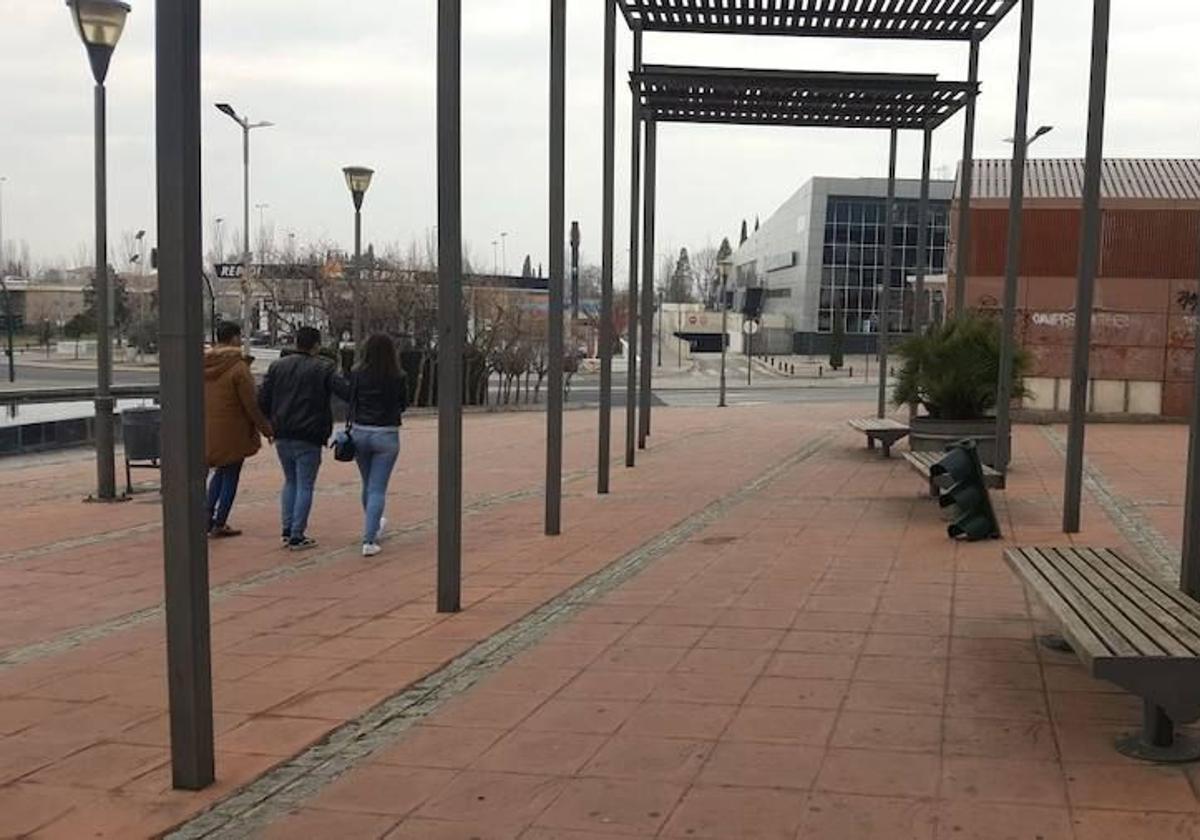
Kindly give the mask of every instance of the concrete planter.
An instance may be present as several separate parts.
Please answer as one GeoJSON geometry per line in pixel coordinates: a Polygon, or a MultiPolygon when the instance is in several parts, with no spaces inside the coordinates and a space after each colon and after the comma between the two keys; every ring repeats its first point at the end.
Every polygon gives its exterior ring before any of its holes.
{"type": "Polygon", "coordinates": [[[918,417],[912,421],[909,439],[912,452],[941,452],[947,445],[966,439],[975,441],[981,461],[989,466],[995,466],[997,458],[996,422],[994,418],[974,421],[957,421],[918,417]]]}

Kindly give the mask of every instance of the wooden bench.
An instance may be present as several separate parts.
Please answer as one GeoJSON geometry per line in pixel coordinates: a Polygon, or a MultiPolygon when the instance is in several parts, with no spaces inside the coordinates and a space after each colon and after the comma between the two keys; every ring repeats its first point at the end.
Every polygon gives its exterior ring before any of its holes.
{"type": "MultiPolygon", "coordinates": [[[[945,456],[945,452],[929,452],[907,452],[902,454],[912,468],[928,481],[930,495],[935,498],[939,495],[940,489],[937,480],[931,473],[931,468],[945,456]]],[[[986,465],[982,465],[985,485],[990,489],[1003,489],[1005,485],[1005,478],[1003,474],[986,465]]]]}
{"type": "Polygon", "coordinates": [[[1125,755],[1150,761],[1179,762],[1200,759],[1200,741],[1175,731],[1175,725],[1200,720],[1200,604],[1112,550],[1083,548],[1013,548],[1005,552],[1006,561],[1058,621],[1062,636],[1094,678],[1106,680],[1144,699],[1143,731],[1117,739],[1117,749],[1125,755]]]}
{"type": "Polygon", "coordinates": [[[884,458],[890,457],[890,450],[894,444],[908,435],[910,431],[909,426],[890,418],[867,418],[848,421],[850,427],[866,435],[868,448],[874,450],[876,441],[880,443],[884,458]]]}

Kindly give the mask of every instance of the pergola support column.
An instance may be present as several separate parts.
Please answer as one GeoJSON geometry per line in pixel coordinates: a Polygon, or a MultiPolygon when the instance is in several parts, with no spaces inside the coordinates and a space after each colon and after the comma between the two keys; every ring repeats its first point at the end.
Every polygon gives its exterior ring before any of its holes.
{"type": "MultiPolygon", "coordinates": [[[[631,188],[630,227],[627,347],[626,444],[626,467],[634,467],[636,463],[638,398],[639,318],[640,297],[639,292],[639,272],[638,268],[640,236],[641,188],[641,158],[642,126],[637,93],[632,97],[631,120],[631,165],[630,170],[631,188]]],[[[633,73],[640,73],[642,68],[642,30],[636,27],[633,31],[633,73]]]]}
{"type": "Polygon", "coordinates": [[[890,311],[891,283],[893,267],[894,224],[897,161],[898,153],[898,129],[890,129],[887,197],[885,205],[885,231],[883,273],[883,279],[877,294],[877,305],[879,312],[878,346],[879,368],[879,387],[877,416],[882,419],[887,415],[887,397],[890,331],[890,311]]]}
{"type": "Polygon", "coordinates": [[[645,449],[650,430],[652,371],[653,367],[651,363],[655,298],[655,248],[656,152],[657,124],[653,119],[647,119],[644,124],[645,136],[645,176],[644,209],[643,260],[641,292],[641,339],[640,400],[638,448],[645,449]]]}
{"type": "MultiPolygon", "coordinates": [[[[978,93],[973,91],[969,97],[965,111],[965,123],[961,170],[955,275],[954,312],[956,317],[965,312],[967,299],[967,284],[971,238],[971,220],[970,207],[973,194],[974,146],[976,127],[976,109],[978,93]]],[[[972,39],[969,46],[968,81],[973,85],[978,83],[980,43],[977,39],[972,39]]]]}
{"type": "Polygon", "coordinates": [[[1101,201],[1110,19],[1110,0],[1094,0],[1094,9],[1088,127],[1083,198],[1083,215],[1076,303],[1075,336],[1073,355],[1069,429],[1067,449],[1063,528],[1065,533],[1078,533],[1081,526],[1083,467],[1089,375],[1090,338],[1096,276],[1098,272],[1101,229],[1101,201]]]}
{"type": "Polygon", "coordinates": [[[566,230],[565,215],[565,87],[566,65],[566,0],[550,0],[550,87],[549,202],[549,304],[547,404],[545,535],[554,536],[561,534],[563,403],[564,306],[566,230]]]}
{"type": "Polygon", "coordinates": [[[1004,285],[1001,351],[998,377],[996,411],[997,461],[994,466],[1001,472],[1006,472],[1011,461],[1011,421],[1012,379],[1016,337],[1016,314],[1022,257],[1024,185],[1027,154],[1028,124],[1034,15],[1034,0],[1022,0],[1020,33],[1016,108],[1013,140],[1005,281],[1004,285]]]}
{"type": "Polygon", "coordinates": [[[598,430],[597,493],[606,495],[610,489],[612,421],[612,362],[614,338],[614,302],[613,281],[614,277],[615,109],[616,0],[605,0],[603,123],[603,168],[601,287],[601,309],[599,346],[600,364],[600,412],[598,430]]]}

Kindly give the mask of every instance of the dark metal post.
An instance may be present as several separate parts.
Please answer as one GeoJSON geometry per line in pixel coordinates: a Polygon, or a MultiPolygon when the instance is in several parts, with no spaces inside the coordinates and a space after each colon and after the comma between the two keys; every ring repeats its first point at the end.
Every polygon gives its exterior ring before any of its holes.
{"type": "Polygon", "coordinates": [[[721,303],[722,311],[720,387],[719,407],[727,407],[727,374],[726,369],[728,337],[728,300],[727,296],[728,264],[721,265],[721,303]]]}
{"type": "Polygon", "coordinates": [[[616,8],[614,0],[605,0],[603,124],[603,168],[601,286],[601,304],[599,345],[600,369],[600,411],[598,433],[597,493],[607,494],[610,489],[612,396],[613,304],[615,196],[615,94],[616,8]]]}
{"type": "Polygon", "coordinates": [[[663,333],[664,321],[663,304],[664,298],[663,289],[657,290],[657,307],[654,313],[655,318],[651,321],[655,331],[657,351],[657,367],[662,368],[663,333]]]}
{"type": "MultiPolygon", "coordinates": [[[[974,146],[976,126],[977,91],[973,89],[966,104],[964,138],[961,168],[956,266],[955,277],[954,309],[956,316],[962,314],[966,307],[966,288],[969,259],[971,225],[970,206],[973,193],[974,146]]],[[[978,83],[980,42],[973,38],[969,45],[968,80],[973,86],[978,83]]]]}
{"type": "Polygon", "coordinates": [[[573,321],[578,319],[580,315],[579,286],[580,231],[579,223],[574,220],[571,224],[570,243],[571,257],[570,266],[571,288],[571,312],[573,321]]]}
{"type": "Polygon", "coordinates": [[[1197,313],[1196,348],[1194,368],[1192,409],[1190,426],[1187,485],[1184,510],[1184,530],[1181,575],[1181,589],[1192,598],[1200,598],[1200,312],[1197,313]]]}
{"type": "MultiPolygon", "coordinates": [[[[0,262],[0,283],[3,287],[5,299],[5,311],[7,342],[6,352],[8,360],[8,379],[10,383],[15,382],[14,314],[11,291],[3,277],[3,264],[0,262]]],[[[0,260],[2,260],[2,253],[0,253],[0,260]]]]}
{"type": "Polygon", "coordinates": [[[915,271],[913,331],[918,335],[925,331],[928,309],[925,298],[925,281],[929,263],[928,259],[929,243],[929,203],[933,130],[927,125],[923,131],[922,171],[918,209],[917,260],[915,271]]]}
{"type": "Polygon", "coordinates": [[[561,534],[561,495],[562,473],[564,317],[565,193],[565,87],[566,65],[566,0],[550,0],[550,133],[549,156],[549,295],[547,437],[545,533],[550,536],[561,534]]]}
{"type": "Polygon", "coordinates": [[[201,153],[200,0],[158,0],[156,18],[156,129],[161,370],[163,535],[169,703],[173,787],[195,791],[211,785],[215,778],[210,639],[211,629],[205,511],[205,477],[203,355],[204,329],[203,290],[197,281],[203,274],[201,198],[201,153]]]}
{"type": "Polygon", "coordinates": [[[250,339],[257,326],[250,323],[252,256],[250,242],[250,129],[249,118],[243,117],[241,121],[243,133],[243,233],[240,320],[243,330],[242,348],[245,354],[249,355],[250,339]]]}
{"type": "Polygon", "coordinates": [[[1087,402],[1089,381],[1090,342],[1095,283],[1098,271],[1101,230],[1101,195],[1106,104],[1110,7],[1110,0],[1095,0],[1094,5],[1089,113],[1083,199],[1083,215],[1076,303],[1076,311],[1064,505],[1064,533],[1076,533],[1080,531],[1087,402]]]}
{"type": "Polygon", "coordinates": [[[880,419],[887,415],[887,390],[889,346],[891,281],[893,270],[894,218],[897,161],[898,153],[898,130],[893,128],[890,132],[889,162],[887,196],[884,215],[885,219],[883,275],[878,305],[880,315],[879,328],[879,386],[877,414],[880,419]]]}
{"type": "Polygon", "coordinates": [[[1011,460],[1011,426],[1012,376],[1016,337],[1016,313],[1022,254],[1024,184],[1027,153],[1028,123],[1034,14],[1034,0],[1022,0],[1021,28],[1019,46],[1018,81],[1012,164],[1003,309],[1003,329],[996,411],[997,415],[997,469],[1006,472],[1011,460]]]}
{"type": "Polygon", "coordinates": [[[112,355],[111,336],[112,314],[107,254],[106,94],[103,83],[96,83],[94,93],[95,121],[95,276],[94,286],[97,328],[97,392],[95,400],[95,437],[97,460],[97,498],[101,501],[116,500],[114,402],[111,395],[112,375],[112,355]]]}
{"type": "MultiPolygon", "coordinates": [[[[640,117],[640,106],[636,92],[633,96],[631,120],[631,197],[630,220],[630,268],[628,300],[627,357],[626,435],[626,467],[635,467],[636,452],[639,373],[638,366],[639,352],[639,310],[640,304],[638,267],[640,239],[642,123],[640,117]]],[[[633,31],[633,73],[639,73],[642,67],[642,30],[635,27],[633,31]]]]}
{"type": "Polygon", "coordinates": [[[752,375],[753,363],[752,344],[754,332],[751,332],[752,325],[756,322],[743,318],[743,334],[744,338],[747,367],[747,387],[752,386],[752,375]]]}
{"type": "Polygon", "coordinates": [[[461,608],[462,494],[462,355],[463,351],[461,167],[461,0],[438,0],[438,215],[439,219],[438,370],[438,612],[458,612],[461,608]]]}
{"type": "Polygon", "coordinates": [[[645,134],[645,179],[644,202],[643,265],[641,292],[641,328],[642,360],[640,375],[640,403],[638,448],[645,449],[650,430],[653,337],[652,333],[655,299],[655,214],[656,178],[656,122],[652,119],[647,119],[644,126],[645,134]]]}
{"type": "Polygon", "coordinates": [[[364,327],[363,285],[361,235],[361,197],[356,199],[354,223],[354,283],[352,287],[353,303],[353,339],[355,343],[356,355],[361,358],[364,327]]]}

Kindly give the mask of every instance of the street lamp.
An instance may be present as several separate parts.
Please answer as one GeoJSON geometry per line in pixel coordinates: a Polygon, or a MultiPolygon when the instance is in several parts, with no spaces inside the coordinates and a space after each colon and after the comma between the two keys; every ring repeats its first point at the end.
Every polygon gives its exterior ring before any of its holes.
{"type": "Polygon", "coordinates": [[[216,103],[215,107],[229,117],[241,127],[243,132],[243,191],[244,195],[243,210],[242,288],[240,320],[243,326],[242,348],[245,353],[249,353],[249,342],[252,331],[248,323],[250,314],[249,280],[251,271],[250,226],[250,133],[253,129],[274,126],[270,121],[251,122],[247,117],[240,116],[229,103],[216,103]]]}
{"type": "Polygon", "coordinates": [[[503,273],[506,277],[507,275],[506,239],[509,234],[506,232],[500,232],[501,241],[501,264],[503,273]]]}
{"type": "MultiPolygon", "coordinates": [[[[1026,148],[1040,138],[1053,131],[1055,126],[1043,125],[1038,128],[1026,141],[1026,148]]],[[[1003,141],[1012,145],[1015,141],[1013,137],[1009,137],[1003,141]]]]}
{"type": "Polygon", "coordinates": [[[728,256],[719,261],[719,266],[721,277],[721,357],[720,380],[720,392],[719,407],[727,407],[726,390],[726,362],[728,339],[728,307],[727,288],[728,276],[733,264],[732,259],[728,256]]]}
{"type": "Polygon", "coordinates": [[[76,28],[85,47],[94,77],[95,211],[95,273],[94,280],[97,322],[97,390],[95,400],[95,437],[97,457],[97,500],[112,501],[117,500],[115,475],[114,402],[111,394],[112,376],[112,351],[110,335],[112,310],[109,294],[109,281],[107,257],[106,100],[104,84],[112,54],[121,36],[131,6],[119,0],[68,0],[67,4],[72,13],[76,28]]]}
{"type": "Polygon", "coordinates": [[[357,166],[343,167],[345,179],[352,196],[355,212],[354,223],[355,263],[355,281],[352,288],[353,300],[353,335],[356,351],[361,353],[363,325],[363,310],[361,290],[361,209],[365,195],[370,186],[374,173],[373,169],[357,166]]]}

